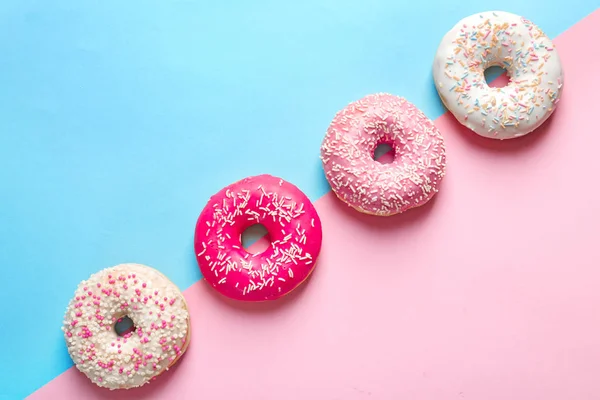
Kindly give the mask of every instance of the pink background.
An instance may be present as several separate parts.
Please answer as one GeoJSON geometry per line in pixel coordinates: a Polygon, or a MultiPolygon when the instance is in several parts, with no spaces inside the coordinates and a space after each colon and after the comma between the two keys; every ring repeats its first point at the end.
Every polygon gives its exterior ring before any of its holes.
{"type": "Polygon", "coordinates": [[[501,400],[512,399],[577,400],[600,399],[600,322],[596,311],[600,305],[600,256],[598,252],[600,233],[600,193],[598,185],[600,131],[598,123],[600,47],[590,41],[600,37],[600,11],[595,12],[555,40],[566,72],[564,94],[555,115],[537,132],[517,141],[499,142],[482,139],[465,130],[447,113],[435,122],[447,140],[448,172],[439,195],[426,206],[397,217],[379,218],[360,215],[337,201],[331,193],[315,202],[324,226],[323,250],[313,278],[282,302],[255,305],[231,303],[214,293],[203,280],[184,291],[193,316],[193,336],[190,348],[178,365],[151,385],[138,390],[118,393],[97,388],[72,368],[33,394],[30,399],[127,399],[135,395],[158,399],[262,399],[266,400],[345,399],[403,399],[430,400],[453,399],[501,400]]]}

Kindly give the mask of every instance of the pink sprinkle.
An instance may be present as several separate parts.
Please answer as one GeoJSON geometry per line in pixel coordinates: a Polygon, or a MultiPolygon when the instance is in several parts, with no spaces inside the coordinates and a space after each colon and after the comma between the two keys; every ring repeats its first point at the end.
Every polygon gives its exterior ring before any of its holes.
{"type": "Polygon", "coordinates": [[[143,283],[142,286],[144,288],[146,288],[146,283],[143,283]]]}

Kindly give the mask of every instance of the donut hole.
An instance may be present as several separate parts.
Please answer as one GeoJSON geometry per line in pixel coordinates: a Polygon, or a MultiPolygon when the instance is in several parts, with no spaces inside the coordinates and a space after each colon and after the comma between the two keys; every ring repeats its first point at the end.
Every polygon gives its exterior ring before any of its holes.
{"type": "Polygon", "coordinates": [[[135,332],[136,328],[132,320],[128,316],[125,316],[118,318],[114,325],[114,329],[117,335],[122,337],[135,332]]]}
{"type": "Polygon", "coordinates": [[[383,164],[388,164],[393,162],[395,155],[395,150],[393,146],[389,143],[381,143],[376,146],[374,151],[373,158],[376,161],[383,164]]]}
{"type": "Polygon", "coordinates": [[[492,65],[484,70],[484,74],[485,80],[488,86],[492,87],[499,88],[505,87],[508,83],[508,74],[506,69],[500,66],[496,65],[492,65]]]}
{"type": "Polygon", "coordinates": [[[264,225],[258,223],[248,227],[242,232],[240,240],[244,249],[248,252],[252,254],[258,254],[263,252],[270,246],[271,242],[269,233],[267,229],[264,225]]]}

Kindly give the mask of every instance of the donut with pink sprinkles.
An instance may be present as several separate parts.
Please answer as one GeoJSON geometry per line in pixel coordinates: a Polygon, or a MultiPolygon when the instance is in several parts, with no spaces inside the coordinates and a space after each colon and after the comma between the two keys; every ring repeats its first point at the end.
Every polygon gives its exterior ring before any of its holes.
{"type": "Polygon", "coordinates": [[[98,272],[80,283],[66,311],[62,328],[69,353],[77,368],[98,386],[110,389],[129,389],[147,384],[176,363],[185,352],[190,342],[190,317],[185,299],[175,284],[155,269],[139,264],[121,264],[98,272]]]}
{"type": "Polygon", "coordinates": [[[236,300],[249,301],[275,300],[291,292],[307,279],[313,270],[321,248],[322,238],[321,222],[316,210],[306,195],[294,185],[272,175],[260,175],[243,179],[224,188],[211,197],[197,220],[194,243],[199,267],[207,282],[222,295],[236,300]],[[271,242],[269,247],[261,253],[253,254],[244,249],[241,242],[241,235],[246,229],[255,224],[261,224],[267,229],[271,242]]]}
{"type": "Polygon", "coordinates": [[[321,147],[321,156],[326,178],[338,198],[360,212],[381,216],[394,215],[425,204],[437,193],[445,173],[446,159],[444,141],[442,135],[432,122],[414,105],[402,98],[389,94],[372,94],[350,104],[337,113],[327,131],[321,147]],[[375,160],[375,149],[382,144],[388,144],[393,150],[393,161],[388,164],[383,164],[375,160]]]}

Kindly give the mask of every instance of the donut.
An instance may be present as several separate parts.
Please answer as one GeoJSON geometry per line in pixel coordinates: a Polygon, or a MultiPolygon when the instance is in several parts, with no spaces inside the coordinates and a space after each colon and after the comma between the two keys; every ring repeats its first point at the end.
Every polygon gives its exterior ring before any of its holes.
{"type": "Polygon", "coordinates": [[[140,264],[122,264],[96,272],[87,280],[80,283],[66,311],[62,328],[69,353],[76,367],[98,386],[110,389],[128,389],[141,386],[151,381],[175,364],[185,352],[190,342],[190,317],[184,297],[177,287],[157,270],[140,264]],[[117,325],[127,318],[133,323],[130,329],[118,333],[117,325]]]}
{"type": "Polygon", "coordinates": [[[523,17],[511,13],[496,11],[473,15],[463,19],[446,34],[440,44],[434,59],[433,72],[436,88],[443,103],[459,122],[481,136],[496,139],[508,139],[520,137],[533,131],[545,122],[554,111],[561,95],[564,80],[561,62],[557,51],[551,40],[535,25],[523,17]],[[484,71],[490,66],[500,66],[506,70],[510,80],[506,87],[492,88],[485,82],[484,71]]]}
{"type": "Polygon", "coordinates": [[[313,270],[321,248],[322,238],[322,225],[316,210],[306,195],[291,183],[270,175],[260,175],[243,179],[224,188],[210,198],[197,220],[194,243],[198,264],[205,279],[217,292],[232,299],[246,301],[260,301],[275,300],[289,293],[307,279],[313,270]],[[272,243],[263,253],[252,254],[245,250],[241,243],[241,235],[246,229],[255,224],[262,224],[267,230],[272,243]]]}
{"type": "Polygon", "coordinates": [[[394,215],[425,204],[438,192],[441,181],[445,174],[445,148],[443,138],[439,131],[434,125],[419,109],[405,99],[389,94],[382,93],[369,95],[348,105],[336,114],[327,131],[321,146],[321,158],[326,178],[337,197],[359,212],[381,216],[394,215]],[[389,144],[393,150],[394,158],[390,164],[383,164],[374,160],[375,149],[381,144],[389,144]]]}

